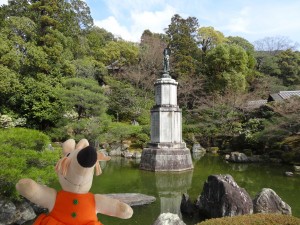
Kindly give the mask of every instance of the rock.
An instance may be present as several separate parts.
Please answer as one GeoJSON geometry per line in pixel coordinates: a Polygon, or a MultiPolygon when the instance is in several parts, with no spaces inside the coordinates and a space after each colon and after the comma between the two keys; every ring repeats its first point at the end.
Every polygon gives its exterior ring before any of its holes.
{"type": "Polygon", "coordinates": [[[141,158],[141,153],[139,152],[134,152],[132,156],[132,158],[139,159],[141,158]]]}
{"type": "Polygon", "coordinates": [[[133,154],[134,153],[132,153],[127,150],[123,151],[122,150],[121,156],[125,158],[132,158],[133,154]]]}
{"type": "Polygon", "coordinates": [[[240,215],[247,214],[252,214],[253,210],[253,204],[251,199],[248,193],[244,189],[239,187],[232,177],[231,175],[210,175],[204,185],[203,190],[199,199],[197,205],[199,205],[199,210],[207,216],[211,218],[240,215]]]}
{"type": "Polygon", "coordinates": [[[300,172],[300,166],[293,165],[295,166],[293,167],[295,172],[300,172]]]}
{"type": "Polygon", "coordinates": [[[217,147],[209,147],[208,149],[207,147],[207,152],[209,152],[215,154],[219,151],[219,148],[217,147]]]}
{"type": "Polygon", "coordinates": [[[272,213],[285,214],[292,215],[291,208],[287,203],[283,202],[281,198],[271,189],[267,188],[263,188],[256,196],[253,201],[254,213],[272,213]]]}
{"type": "Polygon", "coordinates": [[[284,173],[286,176],[292,177],[294,175],[293,172],[287,171],[284,173]]]}
{"type": "Polygon", "coordinates": [[[17,205],[16,206],[17,209],[15,213],[16,215],[16,217],[14,223],[18,224],[22,224],[28,221],[33,220],[36,216],[36,215],[33,209],[28,202],[23,202],[17,205]]]}
{"type": "Polygon", "coordinates": [[[202,147],[199,143],[194,143],[192,149],[192,153],[200,153],[204,152],[205,154],[206,150],[206,149],[202,147]]]}
{"type": "Polygon", "coordinates": [[[156,221],[152,224],[155,225],[185,225],[185,223],[181,220],[177,214],[167,213],[164,213],[160,214],[156,221]]]}
{"type": "Polygon", "coordinates": [[[121,156],[121,152],[122,153],[119,147],[118,149],[114,149],[109,152],[109,156],[121,156]]]}
{"type": "Polygon", "coordinates": [[[108,155],[113,156],[121,156],[121,154],[123,151],[127,151],[129,147],[129,144],[125,143],[122,144],[118,143],[114,143],[116,144],[112,144],[111,147],[110,154],[108,155]]]}
{"type": "Polygon", "coordinates": [[[4,225],[11,224],[15,221],[16,207],[13,202],[4,199],[0,199],[0,225],[4,225]]]}
{"type": "Polygon", "coordinates": [[[186,214],[187,215],[192,216],[197,213],[197,208],[195,204],[191,202],[190,198],[189,200],[189,195],[185,193],[185,194],[182,195],[182,198],[180,208],[182,214],[186,214]]]}
{"type": "Polygon", "coordinates": [[[33,220],[36,216],[36,215],[33,209],[28,202],[25,201],[17,204],[16,205],[12,202],[7,200],[1,199],[0,200],[0,225],[15,224],[22,224],[26,222],[26,221],[33,220]]]}
{"type": "Polygon", "coordinates": [[[237,152],[231,152],[228,161],[233,162],[240,163],[247,162],[249,161],[247,156],[243,153],[237,152]]]}
{"type": "Polygon", "coordinates": [[[112,198],[117,199],[125,203],[126,203],[131,206],[137,206],[149,204],[155,201],[156,199],[155,197],[142,194],[138,193],[125,193],[121,194],[105,194],[105,196],[108,196],[112,198]]]}
{"type": "Polygon", "coordinates": [[[101,147],[104,149],[109,149],[110,147],[111,146],[107,143],[103,143],[101,147]]]}
{"type": "Polygon", "coordinates": [[[125,143],[123,144],[122,145],[122,149],[120,150],[124,151],[129,149],[130,145],[125,143]]]}
{"type": "Polygon", "coordinates": [[[230,159],[230,155],[228,154],[227,154],[224,156],[225,160],[229,160],[230,159]]]}
{"type": "Polygon", "coordinates": [[[47,214],[48,213],[48,209],[42,207],[31,202],[29,202],[29,203],[34,211],[36,215],[42,214],[43,213],[47,214]]]}

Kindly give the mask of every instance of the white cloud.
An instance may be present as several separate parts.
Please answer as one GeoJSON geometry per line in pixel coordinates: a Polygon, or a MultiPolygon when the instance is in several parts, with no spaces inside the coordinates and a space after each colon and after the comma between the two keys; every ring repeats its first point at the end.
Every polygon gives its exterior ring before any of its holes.
{"type": "Polygon", "coordinates": [[[131,40],[132,38],[130,33],[127,27],[121,25],[114,16],[112,16],[100,21],[96,21],[94,22],[96,26],[103,28],[108,31],[112,33],[116,36],[118,37],[119,36],[126,40],[131,40]]]}
{"type": "Polygon", "coordinates": [[[6,4],[8,4],[8,0],[0,0],[0,6],[4,4],[8,5],[6,4]]]}
{"type": "Polygon", "coordinates": [[[129,18],[127,18],[130,22],[129,26],[122,25],[120,21],[123,21],[114,16],[111,16],[103,20],[99,21],[95,21],[95,25],[103,28],[117,36],[121,36],[124,39],[129,41],[138,42],[140,41],[140,38],[144,30],[148,29],[153,32],[159,33],[163,33],[165,28],[167,27],[170,22],[171,17],[177,12],[173,7],[167,5],[163,10],[159,11],[145,11],[131,10],[129,18]]]}
{"type": "MultiPolygon", "coordinates": [[[[230,0],[188,0],[184,1],[180,0],[103,0],[107,8],[105,12],[111,16],[94,23],[113,33],[118,35],[127,40],[138,41],[143,31],[147,29],[153,32],[163,33],[165,28],[170,24],[172,16],[176,13],[185,18],[189,16],[193,16],[197,18],[200,26],[212,26],[217,30],[223,32],[225,36],[238,36],[243,37],[251,42],[269,36],[286,36],[295,41],[300,42],[300,16],[299,11],[300,5],[300,1],[288,1],[288,3],[278,0],[268,0],[262,1],[254,0],[250,1],[230,0]]],[[[99,0],[89,0],[93,2],[99,0]]]]}
{"type": "Polygon", "coordinates": [[[132,12],[131,14],[131,18],[133,22],[131,28],[133,32],[138,33],[141,35],[144,30],[148,29],[153,32],[159,33],[163,33],[165,28],[169,25],[171,21],[171,17],[176,13],[176,10],[172,7],[167,5],[162,11],[156,11],[152,12],[148,11],[138,12],[132,12]]]}

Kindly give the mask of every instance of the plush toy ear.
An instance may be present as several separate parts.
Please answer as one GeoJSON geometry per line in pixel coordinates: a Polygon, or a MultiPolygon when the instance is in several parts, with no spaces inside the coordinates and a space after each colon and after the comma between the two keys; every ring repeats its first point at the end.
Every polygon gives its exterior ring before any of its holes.
{"type": "Polygon", "coordinates": [[[89,143],[87,139],[81,139],[77,144],[75,148],[76,150],[80,150],[90,145],[89,144],[89,143]]]}
{"type": "MultiPolygon", "coordinates": [[[[97,160],[100,161],[108,161],[112,158],[111,157],[107,156],[102,152],[98,151],[97,154],[97,160]]],[[[102,171],[99,163],[97,161],[95,168],[96,172],[96,176],[101,175],[102,173],[102,171]]]]}
{"type": "Polygon", "coordinates": [[[73,151],[74,149],[75,151],[75,147],[76,143],[74,139],[69,139],[62,144],[63,154],[65,155],[73,151]]]}

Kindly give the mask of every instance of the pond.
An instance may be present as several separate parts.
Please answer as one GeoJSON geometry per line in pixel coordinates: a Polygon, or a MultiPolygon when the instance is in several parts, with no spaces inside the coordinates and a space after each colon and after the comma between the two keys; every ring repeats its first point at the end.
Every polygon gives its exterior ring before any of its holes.
{"type": "MultiPolygon", "coordinates": [[[[98,214],[101,222],[106,225],[151,225],[161,213],[168,212],[177,213],[181,218],[180,208],[181,198],[183,193],[188,193],[193,202],[202,191],[204,183],[209,175],[216,174],[231,174],[240,187],[245,188],[252,198],[263,188],[271,188],[287,203],[291,206],[293,215],[300,218],[300,193],[299,189],[300,185],[300,176],[296,177],[285,177],[284,171],[291,171],[291,167],[277,164],[240,164],[228,163],[219,156],[206,154],[205,156],[193,158],[194,170],[178,173],[156,173],[147,171],[139,170],[139,161],[117,157],[108,162],[101,162],[101,166],[103,171],[102,175],[94,178],[94,180],[91,192],[100,194],[113,193],[140,193],[157,197],[156,201],[148,205],[133,207],[134,212],[133,217],[127,220],[120,219],[98,214]]],[[[200,221],[192,221],[191,219],[183,217],[183,221],[188,225],[195,224],[200,221]]]]}
{"type": "MultiPolygon", "coordinates": [[[[99,219],[103,224],[116,225],[131,225],[135,224],[140,225],[151,225],[161,213],[166,212],[178,213],[181,218],[180,207],[181,198],[183,193],[188,193],[191,199],[195,200],[201,192],[205,181],[210,174],[231,174],[239,186],[246,189],[252,198],[263,188],[271,188],[287,203],[291,206],[293,215],[300,218],[300,193],[299,189],[300,185],[300,177],[285,177],[284,171],[290,171],[292,167],[274,164],[238,164],[228,163],[218,156],[205,154],[207,155],[193,159],[194,166],[194,170],[178,173],[156,173],[147,171],[139,170],[139,163],[138,161],[121,158],[114,158],[110,161],[101,165],[103,169],[103,173],[100,177],[95,177],[92,189],[92,193],[141,193],[157,197],[155,202],[149,205],[133,207],[134,213],[133,217],[128,220],[123,220],[102,215],[99,215],[99,219]]],[[[188,225],[196,224],[199,221],[193,221],[183,217],[184,222],[188,225]]]]}

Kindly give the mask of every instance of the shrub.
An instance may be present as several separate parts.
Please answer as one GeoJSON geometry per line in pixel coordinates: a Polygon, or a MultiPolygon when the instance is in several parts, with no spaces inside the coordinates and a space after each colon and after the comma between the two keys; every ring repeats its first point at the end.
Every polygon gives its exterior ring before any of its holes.
{"type": "Polygon", "coordinates": [[[0,160],[1,164],[0,177],[0,195],[8,198],[12,200],[17,200],[21,197],[16,192],[15,186],[19,179],[24,178],[30,178],[40,183],[47,185],[54,181],[56,177],[54,170],[55,165],[59,158],[59,150],[45,150],[45,146],[50,143],[48,136],[40,132],[32,130],[19,128],[8,129],[0,130],[0,160]]]}
{"type": "Polygon", "coordinates": [[[103,142],[105,140],[109,141],[111,143],[116,142],[120,142],[120,143],[126,139],[131,139],[129,138],[136,137],[140,132],[141,134],[142,127],[140,126],[131,125],[126,123],[116,122],[112,123],[111,123],[109,127],[108,126],[107,131],[103,136],[101,141],[103,142]]]}
{"type": "Polygon", "coordinates": [[[215,224],[222,225],[242,225],[240,224],[247,225],[256,225],[260,224],[267,225],[278,225],[276,224],[285,225],[296,225],[300,224],[300,219],[292,216],[287,215],[273,214],[255,214],[251,215],[244,215],[240,216],[228,217],[214,219],[210,219],[200,223],[197,225],[217,225],[215,224]]]}
{"type": "Polygon", "coordinates": [[[13,148],[22,149],[31,149],[37,151],[41,151],[45,149],[50,142],[50,138],[46,135],[39,131],[22,128],[10,128],[8,129],[0,129],[0,143],[9,146],[13,148]]]}

